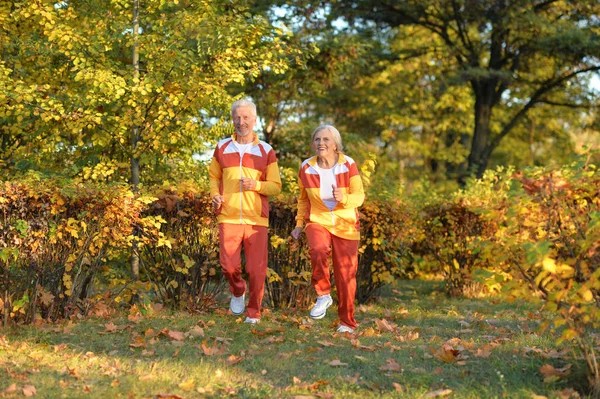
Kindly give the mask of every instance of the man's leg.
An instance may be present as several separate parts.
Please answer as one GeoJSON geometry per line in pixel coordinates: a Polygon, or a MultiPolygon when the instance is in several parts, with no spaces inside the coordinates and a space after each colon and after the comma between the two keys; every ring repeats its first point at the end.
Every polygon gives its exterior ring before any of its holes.
{"type": "Polygon", "coordinates": [[[312,274],[312,284],[319,296],[330,294],[331,288],[329,266],[331,251],[331,234],[323,227],[315,223],[311,223],[307,225],[305,230],[309,246],[309,253],[311,258],[312,274]]]}
{"type": "Polygon", "coordinates": [[[241,225],[221,223],[219,226],[219,235],[220,261],[223,273],[229,284],[231,293],[236,297],[243,295],[246,290],[246,284],[244,280],[241,276],[241,245],[244,231],[241,225]]]}
{"type": "Polygon", "coordinates": [[[348,240],[333,236],[332,238],[334,275],[336,287],[338,295],[338,315],[342,324],[353,329],[357,328],[357,324],[354,317],[354,303],[357,285],[356,280],[356,275],[358,267],[358,252],[359,240],[348,240]]]}
{"type": "Polygon", "coordinates": [[[259,319],[262,301],[264,293],[264,286],[267,272],[268,254],[268,234],[267,227],[261,226],[244,225],[245,232],[244,235],[244,251],[246,259],[246,263],[245,268],[249,278],[249,300],[247,308],[247,317],[259,319]]]}

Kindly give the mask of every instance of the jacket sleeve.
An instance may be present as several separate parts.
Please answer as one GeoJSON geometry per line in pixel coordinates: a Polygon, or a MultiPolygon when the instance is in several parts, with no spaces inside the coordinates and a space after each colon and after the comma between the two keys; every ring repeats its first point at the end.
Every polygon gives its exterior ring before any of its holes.
{"type": "Polygon", "coordinates": [[[358,168],[354,162],[350,167],[350,173],[349,188],[347,193],[344,193],[344,198],[342,202],[343,208],[356,208],[362,205],[364,201],[365,197],[364,191],[362,183],[362,179],[358,173],[358,168]]]}
{"type": "Polygon", "coordinates": [[[273,196],[278,195],[281,191],[282,185],[280,177],[279,169],[277,161],[275,154],[273,150],[268,152],[267,160],[267,167],[265,171],[265,180],[257,181],[255,191],[262,195],[267,196],[273,196]]]}
{"type": "Polygon", "coordinates": [[[210,194],[211,198],[216,195],[220,194],[220,190],[222,177],[222,169],[216,157],[217,150],[215,148],[215,152],[211,161],[208,172],[209,176],[209,182],[210,194]]]}
{"type": "Polygon", "coordinates": [[[298,199],[297,208],[296,223],[296,227],[303,227],[305,223],[305,217],[308,210],[309,200],[306,189],[303,185],[301,175],[303,172],[301,167],[299,172],[298,179],[298,183],[300,191],[300,195],[298,199]]]}

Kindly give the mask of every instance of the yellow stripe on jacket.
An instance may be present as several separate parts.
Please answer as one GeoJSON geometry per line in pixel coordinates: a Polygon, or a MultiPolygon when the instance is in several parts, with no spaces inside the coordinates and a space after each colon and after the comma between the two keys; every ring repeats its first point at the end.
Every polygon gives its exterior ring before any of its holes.
{"type": "Polygon", "coordinates": [[[276,156],[272,146],[262,141],[261,142],[255,134],[252,146],[242,157],[236,145],[236,136],[220,140],[214,152],[209,169],[210,196],[220,195],[224,196],[224,202],[217,212],[218,223],[247,224],[262,226],[268,226],[268,217],[269,211],[268,196],[276,195],[281,192],[281,183],[276,156]],[[241,177],[249,177],[257,181],[255,190],[251,191],[242,190],[240,181],[241,177]]]}
{"type": "Polygon", "coordinates": [[[337,186],[343,193],[343,200],[339,202],[333,210],[329,209],[322,200],[320,194],[320,176],[315,167],[317,160],[316,156],[306,160],[302,163],[299,173],[300,196],[298,200],[298,210],[296,218],[296,227],[302,227],[308,223],[318,223],[336,236],[351,240],[360,240],[358,208],[364,201],[365,196],[362,183],[357,166],[353,159],[339,152],[339,160],[333,167],[333,173],[335,174],[337,186]]]}

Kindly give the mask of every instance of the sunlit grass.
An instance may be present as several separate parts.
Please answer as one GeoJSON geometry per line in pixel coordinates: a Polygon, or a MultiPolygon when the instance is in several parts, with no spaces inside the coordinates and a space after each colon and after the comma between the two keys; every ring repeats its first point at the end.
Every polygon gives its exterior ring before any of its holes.
{"type": "Polygon", "coordinates": [[[531,398],[533,394],[558,397],[556,391],[568,388],[580,389],[585,373],[568,352],[564,354],[554,345],[555,337],[537,332],[541,312],[530,305],[522,303],[507,303],[491,299],[449,299],[442,293],[438,282],[399,282],[389,289],[374,303],[357,308],[359,336],[342,336],[334,333],[337,323],[334,306],[323,320],[312,322],[307,318],[305,309],[289,311],[266,311],[261,324],[255,327],[242,323],[242,319],[219,312],[196,315],[164,311],[132,321],[125,316],[108,320],[97,318],[42,327],[21,327],[0,332],[0,397],[23,397],[23,386],[35,386],[37,397],[58,398],[98,397],[151,398],[169,394],[186,398],[201,397],[286,397],[303,396],[346,398],[384,397],[395,398],[421,397],[431,391],[449,389],[453,398],[531,398]],[[539,368],[547,363],[558,368],[573,363],[571,375],[545,382],[539,368]],[[169,338],[168,331],[188,333],[183,340],[169,338]],[[444,357],[444,348],[455,350],[456,357],[444,357]],[[391,331],[375,320],[385,320],[391,331]]]}

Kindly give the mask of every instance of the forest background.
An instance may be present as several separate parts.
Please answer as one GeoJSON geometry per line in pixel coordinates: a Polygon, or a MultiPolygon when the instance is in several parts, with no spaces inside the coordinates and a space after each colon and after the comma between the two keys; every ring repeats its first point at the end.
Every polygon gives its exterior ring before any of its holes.
{"type": "Polygon", "coordinates": [[[359,163],[368,198],[363,208],[359,303],[371,301],[383,286],[401,278],[441,278],[449,295],[492,295],[541,301],[553,315],[544,326],[557,330],[560,342],[569,342],[581,352],[589,374],[590,392],[600,392],[600,369],[597,363],[600,278],[599,132],[600,6],[596,1],[520,0],[350,1],[346,2],[286,1],[86,0],[54,1],[3,2],[0,6],[0,157],[1,261],[3,324],[48,321],[126,305],[145,306],[155,301],[194,311],[209,309],[222,289],[215,243],[214,219],[207,197],[207,161],[217,140],[234,132],[228,118],[232,101],[247,97],[257,103],[259,135],[276,149],[283,179],[283,194],[271,202],[271,241],[267,298],[271,307],[307,306],[311,299],[305,242],[290,241],[297,192],[296,175],[300,162],[310,155],[310,133],[321,123],[331,123],[341,131],[347,153],[359,163]]]}

